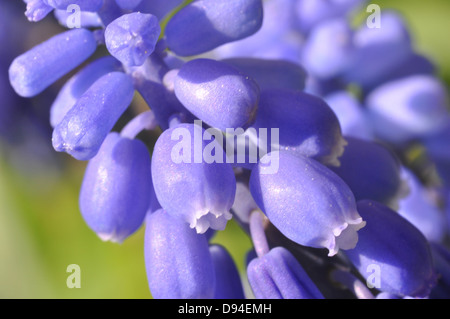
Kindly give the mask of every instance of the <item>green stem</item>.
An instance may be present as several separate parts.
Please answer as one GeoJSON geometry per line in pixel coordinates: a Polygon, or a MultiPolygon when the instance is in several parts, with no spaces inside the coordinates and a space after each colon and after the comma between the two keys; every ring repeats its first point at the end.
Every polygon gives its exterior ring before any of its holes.
{"type": "Polygon", "coordinates": [[[182,9],[194,1],[195,0],[186,0],[181,4],[175,8],[170,12],[161,20],[160,25],[161,29],[161,33],[159,39],[159,40],[163,38],[165,34],[165,30],[168,23],[172,18],[175,14],[176,14],[182,9]]]}

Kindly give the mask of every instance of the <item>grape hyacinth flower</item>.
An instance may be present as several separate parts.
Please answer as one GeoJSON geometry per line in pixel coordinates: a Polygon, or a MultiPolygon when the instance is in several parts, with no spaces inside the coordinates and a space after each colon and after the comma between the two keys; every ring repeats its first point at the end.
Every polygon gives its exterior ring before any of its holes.
{"type": "Polygon", "coordinates": [[[115,57],[127,67],[134,66],[141,66],[154,50],[161,30],[156,17],[150,14],[145,14],[137,12],[121,16],[109,24],[105,30],[105,38],[106,46],[111,55],[115,57]]]}
{"type": "Polygon", "coordinates": [[[364,227],[365,223],[358,213],[353,194],[343,180],[326,167],[312,159],[296,155],[288,151],[280,151],[278,156],[279,164],[279,171],[274,174],[264,174],[265,166],[261,162],[253,168],[250,180],[250,189],[253,196],[260,209],[264,212],[271,222],[287,237],[299,244],[317,248],[327,248],[330,256],[334,256],[340,249],[351,249],[355,247],[358,241],[358,230],[364,227]]]}
{"type": "Polygon", "coordinates": [[[384,205],[370,200],[358,201],[358,211],[368,224],[360,231],[358,245],[353,249],[346,251],[345,253],[363,276],[367,278],[377,269],[377,273],[380,277],[378,288],[382,291],[402,296],[425,297],[430,293],[431,289],[435,284],[435,275],[430,248],[426,239],[420,231],[397,213],[384,205]]]}
{"type": "Polygon", "coordinates": [[[93,54],[97,47],[93,33],[86,29],[74,29],[57,35],[33,48],[15,59],[12,63],[9,69],[9,76],[11,84],[15,90],[20,96],[27,97],[31,97],[40,93],[61,77],[71,71],[93,54]]]}
{"type": "MultiPolygon", "coordinates": [[[[278,89],[273,88],[261,92],[260,102],[255,122],[251,127],[257,130],[263,128],[267,128],[267,141],[273,141],[270,129],[274,128],[279,130],[279,139],[275,145],[273,142],[269,150],[287,150],[296,154],[313,158],[325,164],[339,166],[339,157],[343,154],[346,142],[342,136],[339,122],[336,116],[329,106],[322,99],[298,90],[278,89]]],[[[248,133],[255,144],[257,138],[251,129],[248,133]]]]}
{"type": "Polygon", "coordinates": [[[162,207],[170,214],[178,217],[186,222],[199,233],[204,233],[210,227],[217,230],[223,230],[231,216],[230,210],[234,200],[236,186],[236,182],[231,165],[225,162],[225,156],[222,147],[214,136],[197,124],[180,124],[164,131],[156,142],[152,158],[152,176],[157,198],[162,207]]]}
{"type": "Polygon", "coordinates": [[[228,128],[246,128],[253,123],[257,110],[259,99],[259,88],[253,79],[228,64],[210,59],[196,59],[186,63],[180,69],[174,79],[174,91],[176,96],[185,107],[200,119],[209,125],[220,129],[224,131],[228,128]]]}
{"type": "Polygon", "coordinates": [[[146,148],[142,141],[125,138],[114,132],[109,134],[102,145],[98,154],[89,162],[81,188],[80,197],[80,210],[87,223],[98,235],[103,240],[121,242],[140,227],[143,221],[150,203],[150,196],[152,188],[150,166],[150,157],[146,148]]]}
{"type": "MultiPolygon", "coordinates": [[[[101,239],[121,243],[144,227],[144,257],[148,286],[154,299],[216,298],[221,299],[306,299],[339,298],[375,299],[448,298],[450,266],[447,249],[449,230],[444,220],[449,210],[450,157],[448,149],[450,126],[447,90],[437,75],[435,62],[414,49],[413,37],[403,16],[390,10],[381,10],[381,26],[373,28],[367,22],[355,27],[356,10],[368,1],[359,0],[23,0],[24,21],[41,21],[53,11],[58,27],[73,28],[69,17],[79,16],[80,27],[57,34],[4,64],[9,55],[2,51],[0,65],[15,92],[22,97],[35,97],[50,89],[61,89],[49,105],[53,149],[67,153],[66,160],[87,161],[79,198],[79,210],[86,223],[101,239]],[[235,246],[222,241],[220,234],[228,231],[232,218],[250,241],[249,253],[242,265],[235,255],[235,246]]],[[[0,75],[0,92],[6,92],[4,76],[0,75]]],[[[0,32],[0,38],[6,43],[12,37],[0,32]]],[[[3,101],[8,104],[15,100],[8,93],[3,101]]],[[[8,115],[9,104],[0,111],[8,115]]]]}
{"type": "Polygon", "coordinates": [[[53,128],[54,127],[61,122],[67,113],[76,103],[81,96],[94,84],[96,80],[109,73],[117,71],[121,71],[121,65],[114,57],[106,56],[94,61],[77,73],[70,79],[65,84],[61,89],[51,107],[50,112],[50,122],[53,128]]]}
{"type": "Polygon", "coordinates": [[[213,298],[215,289],[215,275],[214,266],[205,235],[198,234],[192,229],[183,220],[169,214],[162,209],[148,215],[146,219],[145,246],[145,260],[150,290],[154,298],[163,299],[172,299],[213,298]]]}
{"type": "Polygon", "coordinates": [[[330,169],[343,179],[350,188],[357,201],[364,199],[371,199],[382,203],[393,208],[397,208],[399,199],[403,198],[408,192],[407,184],[402,180],[400,162],[396,156],[391,151],[381,144],[373,141],[369,141],[357,138],[345,137],[348,143],[344,153],[340,159],[340,167],[330,166],[330,169]]]}
{"type": "Polygon", "coordinates": [[[242,39],[251,35],[257,31],[261,26],[263,16],[261,0],[236,0],[232,1],[212,0],[199,0],[193,2],[182,9],[169,21],[166,29],[167,45],[176,54],[182,56],[188,56],[197,55],[211,50],[223,44],[242,39]],[[230,20],[235,23],[229,23],[230,20]]]}
{"type": "Polygon", "coordinates": [[[209,247],[211,256],[214,266],[216,276],[215,281],[216,285],[215,290],[214,299],[245,299],[245,296],[242,283],[240,277],[239,272],[231,256],[224,246],[216,244],[209,247]]]}
{"type": "Polygon", "coordinates": [[[130,76],[121,72],[111,72],[101,77],[79,98],[77,102],[67,113],[59,124],[54,128],[52,142],[55,150],[62,152],[66,152],[79,160],[88,160],[96,155],[104,140],[120,117],[128,107],[133,97],[134,91],[130,76]]]}

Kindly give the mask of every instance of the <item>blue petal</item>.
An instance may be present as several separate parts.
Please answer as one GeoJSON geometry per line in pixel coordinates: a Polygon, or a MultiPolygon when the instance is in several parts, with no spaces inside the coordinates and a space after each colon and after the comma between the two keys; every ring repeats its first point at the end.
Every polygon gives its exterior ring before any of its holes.
{"type": "Polygon", "coordinates": [[[199,299],[210,298],[214,297],[215,281],[215,272],[207,241],[204,235],[199,235],[184,222],[160,209],[146,217],[146,229],[144,242],[145,262],[149,287],[153,297],[157,299],[199,299]]]}
{"type": "Polygon", "coordinates": [[[140,227],[143,221],[150,204],[150,196],[152,189],[150,165],[150,158],[147,148],[141,141],[122,138],[116,133],[110,133],[105,140],[97,155],[88,163],[80,193],[80,207],[83,217],[87,223],[98,235],[101,239],[116,242],[121,242],[140,227]]]}
{"type": "Polygon", "coordinates": [[[295,258],[289,251],[282,247],[277,247],[270,250],[267,254],[260,258],[253,259],[249,264],[247,270],[249,282],[256,298],[261,299],[324,299],[321,293],[295,258]]]}
{"type": "Polygon", "coordinates": [[[345,252],[353,264],[366,279],[373,275],[374,282],[379,282],[379,290],[401,296],[422,297],[427,297],[435,283],[435,273],[430,248],[426,239],[420,231],[397,213],[384,205],[370,200],[361,200],[357,205],[359,214],[366,220],[367,224],[359,233],[359,241],[355,248],[345,252]]]}

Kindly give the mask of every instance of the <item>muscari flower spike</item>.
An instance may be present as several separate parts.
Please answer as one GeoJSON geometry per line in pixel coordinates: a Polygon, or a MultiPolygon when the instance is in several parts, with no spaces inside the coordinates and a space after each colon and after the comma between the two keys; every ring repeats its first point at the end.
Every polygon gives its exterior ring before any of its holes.
{"type": "Polygon", "coordinates": [[[150,204],[152,188],[150,165],[151,161],[147,148],[141,141],[122,137],[117,133],[113,132],[107,136],[98,153],[88,164],[81,188],[79,202],[81,214],[87,223],[97,234],[104,241],[122,242],[139,228],[143,221],[150,204]]]}
{"type": "Polygon", "coordinates": [[[358,231],[366,224],[358,213],[353,194],[343,180],[325,166],[314,160],[288,151],[280,151],[275,154],[270,153],[264,156],[257,165],[253,168],[250,179],[250,189],[255,201],[274,226],[279,229],[281,233],[293,241],[301,245],[317,248],[327,248],[329,257],[335,255],[340,249],[353,249],[358,241],[358,231]],[[278,171],[274,174],[271,168],[264,163],[269,155],[279,163],[278,171]]]}
{"type": "Polygon", "coordinates": [[[159,137],[155,145],[152,157],[152,178],[158,200],[162,207],[170,214],[176,216],[187,223],[199,233],[203,233],[210,227],[217,230],[223,230],[228,220],[232,217],[230,211],[234,200],[236,188],[236,180],[231,165],[225,162],[225,156],[222,147],[214,137],[197,124],[180,124],[164,131],[159,137]]]}
{"type": "Polygon", "coordinates": [[[146,227],[144,243],[145,262],[149,287],[153,297],[157,299],[208,299],[213,297],[215,292],[215,273],[214,266],[205,235],[196,233],[185,221],[161,209],[148,215],[146,219],[146,227]]]}

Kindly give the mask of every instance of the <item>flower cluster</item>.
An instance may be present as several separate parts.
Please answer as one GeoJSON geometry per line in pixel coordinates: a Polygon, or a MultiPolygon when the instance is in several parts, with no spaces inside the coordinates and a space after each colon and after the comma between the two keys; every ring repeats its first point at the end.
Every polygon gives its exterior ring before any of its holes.
{"type": "Polygon", "coordinates": [[[149,288],[154,298],[450,298],[450,260],[445,241],[448,233],[450,166],[448,146],[450,118],[445,87],[440,81],[430,60],[416,52],[405,21],[397,12],[375,10],[370,21],[354,28],[351,15],[367,3],[363,0],[128,0],[25,0],[28,20],[38,22],[51,13],[68,29],[17,57],[9,67],[9,81],[20,97],[36,97],[65,75],[77,70],[61,89],[50,109],[53,148],[87,164],[79,199],[80,212],[89,227],[103,240],[122,242],[145,224],[145,259],[149,288]],[[245,281],[226,247],[209,242],[217,231],[223,231],[233,217],[248,234],[255,248],[247,256],[245,281]],[[137,91],[149,106],[119,130],[116,125],[128,109],[137,91]],[[155,143],[137,137],[144,130],[155,130],[159,127],[162,132],[155,143]],[[415,162],[410,154],[419,150],[423,160],[415,162]],[[426,174],[433,163],[435,175],[426,174]]]}

